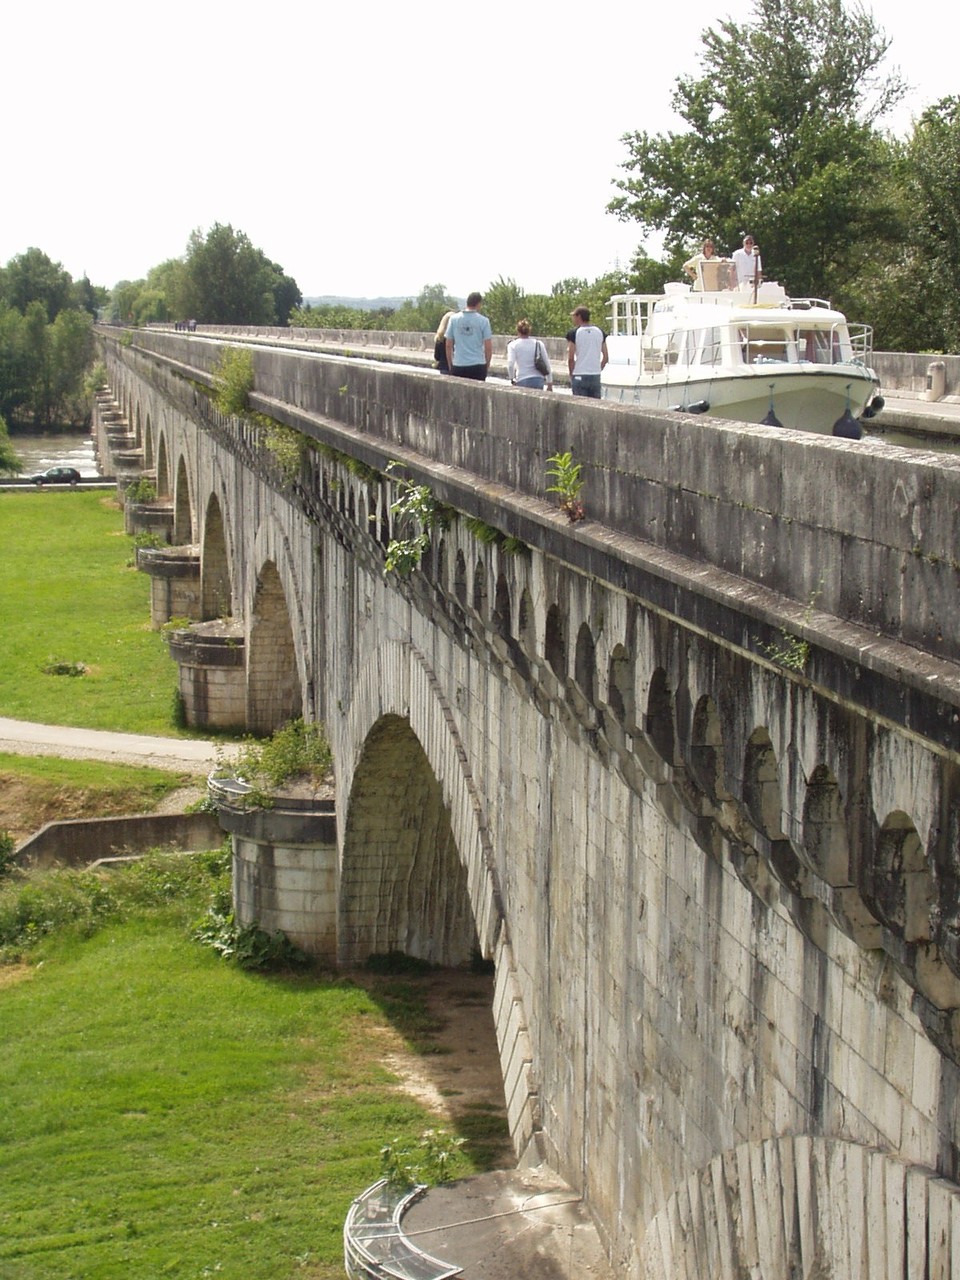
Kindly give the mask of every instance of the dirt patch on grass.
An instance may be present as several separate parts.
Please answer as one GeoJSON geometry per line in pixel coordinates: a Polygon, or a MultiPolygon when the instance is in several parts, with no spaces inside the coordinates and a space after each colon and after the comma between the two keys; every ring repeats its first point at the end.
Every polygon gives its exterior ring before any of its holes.
{"type": "Polygon", "coordinates": [[[397,1087],[433,1112],[439,1123],[467,1138],[470,1152],[482,1168],[512,1168],[516,1160],[508,1134],[502,1078],[492,1010],[493,976],[460,969],[434,971],[392,980],[363,975],[353,975],[384,1010],[390,1022],[373,1036],[380,1061],[399,1081],[397,1087]]]}
{"type": "Polygon", "coordinates": [[[202,797],[204,790],[197,784],[168,793],[159,802],[138,789],[113,788],[107,791],[93,788],[51,787],[49,781],[22,777],[12,773],[0,772],[0,831],[7,830],[18,844],[49,822],[150,812],[179,812],[191,801],[202,797]]]}

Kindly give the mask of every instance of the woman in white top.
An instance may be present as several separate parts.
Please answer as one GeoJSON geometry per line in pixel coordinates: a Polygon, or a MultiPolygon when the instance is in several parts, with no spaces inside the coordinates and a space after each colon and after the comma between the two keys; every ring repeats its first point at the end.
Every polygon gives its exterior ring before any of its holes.
{"type": "Polygon", "coordinates": [[[516,326],[517,337],[507,345],[507,370],[512,384],[520,387],[553,390],[553,380],[552,367],[544,344],[531,336],[531,326],[528,319],[520,319],[516,326]],[[546,375],[541,374],[534,365],[538,352],[548,371],[546,375]]]}

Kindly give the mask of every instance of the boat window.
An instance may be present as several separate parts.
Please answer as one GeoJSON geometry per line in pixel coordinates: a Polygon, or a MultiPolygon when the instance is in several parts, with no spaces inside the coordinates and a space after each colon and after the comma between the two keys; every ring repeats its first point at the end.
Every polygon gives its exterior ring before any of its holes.
{"type": "Polygon", "coordinates": [[[712,327],[701,331],[702,339],[699,361],[700,365],[716,365],[721,363],[721,330],[717,327],[712,327]]]}
{"type": "Polygon", "coordinates": [[[818,364],[833,364],[840,358],[836,329],[823,329],[801,328],[798,333],[798,351],[801,360],[818,364]]]}
{"type": "Polygon", "coordinates": [[[793,333],[779,326],[765,325],[742,325],[739,330],[739,340],[745,363],[754,364],[773,362],[787,362],[792,345],[793,333]]]}

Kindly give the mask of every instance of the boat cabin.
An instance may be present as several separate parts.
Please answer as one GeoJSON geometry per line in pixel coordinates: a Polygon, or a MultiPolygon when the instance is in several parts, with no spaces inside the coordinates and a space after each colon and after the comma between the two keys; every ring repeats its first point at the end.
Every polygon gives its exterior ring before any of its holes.
{"type": "Polygon", "coordinates": [[[764,281],[757,286],[715,287],[723,277],[724,261],[699,263],[701,289],[678,283],[667,284],[663,295],[617,295],[611,299],[609,350],[611,363],[633,365],[639,374],[657,374],[675,366],[689,370],[722,367],[728,370],[769,364],[803,366],[812,365],[867,364],[872,351],[872,329],[866,325],[849,325],[844,315],[819,298],[789,299],[779,283],[764,281]]]}

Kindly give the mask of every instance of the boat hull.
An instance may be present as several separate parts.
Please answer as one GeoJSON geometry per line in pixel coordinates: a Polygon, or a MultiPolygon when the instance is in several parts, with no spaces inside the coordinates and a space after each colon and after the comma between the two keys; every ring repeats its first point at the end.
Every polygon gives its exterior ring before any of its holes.
{"type": "Polygon", "coordinates": [[[780,426],[832,435],[836,423],[847,414],[858,420],[879,388],[871,369],[858,365],[764,368],[751,368],[703,377],[691,376],[679,379],[657,374],[636,376],[636,367],[608,365],[603,374],[603,397],[614,402],[665,410],[700,412],[716,417],[757,424],[768,418],[771,408],[780,426]]]}

